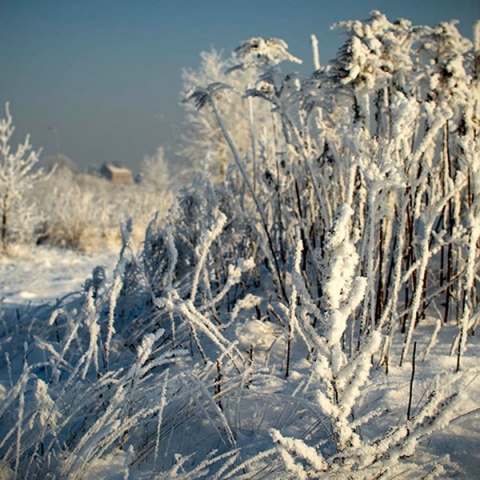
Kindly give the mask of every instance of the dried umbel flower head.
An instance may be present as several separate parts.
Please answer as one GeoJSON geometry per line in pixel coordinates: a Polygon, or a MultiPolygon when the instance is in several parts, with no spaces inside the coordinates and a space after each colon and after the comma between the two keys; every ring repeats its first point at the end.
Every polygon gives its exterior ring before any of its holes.
{"type": "Polygon", "coordinates": [[[240,45],[234,52],[236,57],[242,61],[241,65],[243,68],[251,66],[273,66],[285,61],[289,61],[297,63],[302,63],[302,61],[290,54],[287,50],[288,44],[282,40],[276,38],[264,39],[260,37],[255,37],[244,41],[240,45]]]}

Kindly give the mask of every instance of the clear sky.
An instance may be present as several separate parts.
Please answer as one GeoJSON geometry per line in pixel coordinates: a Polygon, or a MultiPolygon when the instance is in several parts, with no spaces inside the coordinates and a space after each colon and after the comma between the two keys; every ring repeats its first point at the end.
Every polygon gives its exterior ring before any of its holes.
{"type": "MultiPolygon", "coordinates": [[[[255,36],[280,38],[288,42],[290,52],[304,61],[301,72],[312,72],[310,34],[318,36],[321,61],[325,63],[333,58],[342,41],[341,30],[330,30],[330,25],[343,20],[368,18],[370,10],[380,10],[391,20],[406,18],[417,24],[432,25],[455,18],[460,21],[459,30],[471,39],[473,22],[480,17],[480,0],[156,0],[0,0],[0,116],[4,117],[4,102],[9,101],[19,141],[28,132],[35,148],[43,148],[43,157],[55,154],[58,150],[72,158],[80,167],[114,160],[136,169],[145,154],[153,154],[157,146],[174,144],[183,113],[179,96],[182,68],[199,66],[199,53],[212,47],[230,52],[243,40],[255,36]]],[[[289,68],[298,70],[298,66],[292,64],[289,68]]]]}

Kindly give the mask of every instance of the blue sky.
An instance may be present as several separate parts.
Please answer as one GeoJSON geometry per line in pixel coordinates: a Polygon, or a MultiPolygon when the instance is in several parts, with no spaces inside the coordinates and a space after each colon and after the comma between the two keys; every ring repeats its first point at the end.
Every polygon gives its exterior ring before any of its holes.
{"type": "Polygon", "coordinates": [[[80,167],[116,160],[136,169],[145,154],[153,154],[157,146],[173,144],[180,128],[183,113],[179,96],[182,68],[198,67],[200,52],[214,47],[230,53],[242,40],[255,36],[283,38],[288,44],[290,52],[305,61],[300,71],[307,73],[311,71],[310,33],[318,36],[321,61],[326,62],[333,58],[342,41],[341,31],[328,28],[335,22],[352,19],[366,19],[372,9],[380,10],[391,20],[406,18],[417,24],[432,25],[455,18],[460,20],[459,30],[470,39],[474,20],[480,18],[480,0],[241,0],[156,0],[0,0],[0,116],[4,116],[4,103],[8,100],[17,130],[15,141],[21,140],[28,131],[35,148],[43,148],[43,158],[56,153],[57,149],[74,159],[80,167]]]}

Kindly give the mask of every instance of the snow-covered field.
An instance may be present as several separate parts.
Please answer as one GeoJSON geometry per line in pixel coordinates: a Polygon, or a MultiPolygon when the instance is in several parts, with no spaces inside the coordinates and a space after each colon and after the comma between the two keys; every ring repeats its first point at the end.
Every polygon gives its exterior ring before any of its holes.
{"type": "Polygon", "coordinates": [[[0,257],[0,295],[4,308],[18,308],[22,309],[48,304],[53,305],[67,295],[82,292],[85,280],[90,277],[93,269],[97,266],[105,266],[110,273],[118,258],[118,251],[108,251],[104,253],[81,254],[72,250],[44,247],[29,247],[21,247],[12,257],[0,257]]]}

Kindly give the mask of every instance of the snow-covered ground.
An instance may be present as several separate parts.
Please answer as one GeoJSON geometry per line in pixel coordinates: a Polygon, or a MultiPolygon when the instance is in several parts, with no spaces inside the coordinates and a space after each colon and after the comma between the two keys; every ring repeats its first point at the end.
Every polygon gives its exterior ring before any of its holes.
{"type": "Polygon", "coordinates": [[[5,308],[19,307],[30,305],[34,306],[55,302],[66,295],[82,291],[83,284],[87,278],[91,276],[92,269],[97,266],[105,266],[108,274],[114,266],[119,254],[113,250],[99,253],[83,254],[70,250],[56,248],[38,247],[30,247],[19,252],[13,257],[6,257],[0,258],[0,298],[3,302],[5,308]]]}

